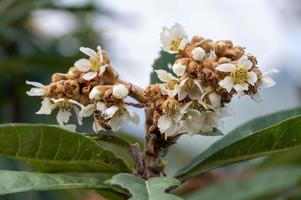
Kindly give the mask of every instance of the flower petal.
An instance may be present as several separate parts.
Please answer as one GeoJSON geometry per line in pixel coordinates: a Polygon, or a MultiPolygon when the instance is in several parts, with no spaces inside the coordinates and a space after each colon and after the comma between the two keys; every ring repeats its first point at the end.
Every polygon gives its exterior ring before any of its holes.
{"type": "Polygon", "coordinates": [[[90,61],[87,59],[80,59],[78,60],[74,63],[74,65],[75,67],[82,72],[86,72],[90,70],[89,64],[90,66],[90,61]]]}
{"type": "Polygon", "coordinates": [[[35,113],[38,114],[50,115],[52,110],[51,109],[52,104],[49,98],[44,98],[42,102],[40,103],[42,104],[40,110],[35,113]]]}
{"type": "Polygon", "coordinates": [[[79,50],[90,57],[92,57],[96,56],[96,52],[92,49],[87,47],[80,47],[79,50]]]}
{"type": "Polygon", "coordinates": [[[252,95],[251,94],[251,99],[255,101],[256,103],[260,103],[263,102],[263,99],[259,92],[256,93],[252,95]]]}
{"type": "Polygon", "coordinates": [[[89,99],[90,99],[93,100],[91,99],[96,100],[100,100],[100,92],[97,87],[92,87],[94,88],[90,91],[89,95],[89,99]]]}
{"type": "Polygon", "coordinates": [[[255,72],[251,71],[252,72],[248,72],[247,77],[247,82],[253,86],[254,86],[258,79],[258,78],[255,72]]]}
{"type": "Polygon", "coordinates": [[[97,119],[95,119],[92,126],[94,131],[95,133],[96,131],[96,133],[100,131],[105,130],[98,122],[97,119]]]}
{"type": "Polygon", "coordinates": [[[87,117],[91,116],[94,112],[95,108],[94,104],[89,104],[89,105],[82,107],[82,108],[79,113],[79,116],[83,117],[87,117]]]}
{"type": "Polygon", "coordinates": [[[172,118],[170,116],[165,115],[161,116],[158,120],[158,128],[160,129],[161,133],[165,133],[165,131],[166,131],[171,127],[172,123],[172,118]]]}
{"type": "Polygon", "coordinates": [[[134,123],[135,124],[139,124],[140,120],[139,115],[136,113],[130,110],[128,110],[129,115],[130,117],[130,121],[134,123]]]}
{"type": "Polygon", "coordinates": [[[73,105],[73,109],[74,111],[79,125],[80,125],[84,124],[82,122],[83,118],[80,114],[80,110],[81,111],[78,107],[74,106],[73,105]]]}
{"type": "Polygon", "coordinates": [[[37,82],[29,81],[26,80],[26,84],[34,86],[38,88],[42,88],[45,86],[42,84],[37,82]]]}
{"type": "Polygon", "coordinates": [[[230,76],[226,76],[224,79],[219,82],[219,85],[227,90],[228,93],[230,93],[232,89],[234,84],[233,81],[232,77],[230,76]]]}
{"type": "Polygon", "coordinates": [[[82,78],[85,80],[89,81],[90,80],[91,80],[97,76],[97,72],[87,72],[82,78]]]}
{"type": "Polygon", "coordinates": [[[113,117],[118,110],[120,108],[116,106],[112,106],[108,108],[107,108],[104,113],[105,113],[107,119],[109,119],[113,117]]]}
{"type": "Polygon", "coordinates": [[[271,77],[265,76],[263,78],[262,76],[261,82],[261,86],[259,87],[267,88],[275,86],[277,84],[271,77]]]}
{"type": "Polygon", "coordinates": [[[106,70],[106,68],[109,66],[106,64],[104,65],[102,65],[99,70],[98,75],[98,76],[102,76],[103,74],[106,70]]]}
{"type": "Polygon", "coordinates": [[[248,58],[247,56],[242,56],[244,57],[241,57],[239,61],[239,66],[240,64],[243,68],[244,67],[249,70],[251,67],[252,69],[253,64],[248,58]]]}
{"type": "Polygon", "coordinates": [[[30,91],[27,91],[26,94],[30,96],[43,96],[45,93],[45,89],[43,88],[31,88],[30,91]]]}
{"type": "Polygon", "coordinates": [[[194,60],[198,61],[202,61],[204,58],[206,54],[205,50],[204,49],[200,47],[197,47],[193,49],[191,53],[192,53],[192,56],[194,60]]]}
{"type": "Polygon", "coordinates": [[[232,72],[235,68],[236,70],[236,66],[234,64],[230,63],[224,63],[219,65],[215,68],[219,71],[224,72],[232,72]]]}
{"type": "Polygon", "coordinates": [[[129,92],[128,88],[125,85],[121,84],[118,84],[114,85],[112,90],[113,90],[112,92],[113,96],[114,96],[119,99],[123,99],[128,96],[129,92]]]}
{"type": "Polygon", "coordinates": [[[113,132],[115,132],[119,130],[120,130],[122,122],[123,122],[122,119],[123,118],[117,117],[112,117],[112,118],[108,123],[110,126],[113,132]]]}
{"type": "Polygon", "coordinates": [[[63,125],[68,122],[71,116],[71,112],[62,110],[59,110],[56,117],[57,121],[59,124],[59,125],[63,125]]]}
{"type": "Polygon", "coordinates": [[[96,107],[97,110],[100,111],[104,112],[107,108],[107,106],[102,102],[97,102],[96,107]]]}
{"type": "Polygon", "coordinates": [[[241,92],[247,90],[248,90],[249,86],[247,83],[244,83],[240,84],[236,84],[233,86],[234,88],[237,92],[241,92]]]}
{"type": "Polygon", "coordinates": [[[166,72],[168,71],[162,70],[155,70],[155,72],[156,72],[159,79],[163,82],[168,82],[172,80],[177,80],[177,78],[172,75],[173,74],[166,72]]]}
{"type": "Polygon", "coordinates": [[[187,66],[181,63],[177,63],[175,64],[174,64],[172,68],[173,68],[173,72],[178,76],[181,76],[185,73],[186,69],[187,66]]]}

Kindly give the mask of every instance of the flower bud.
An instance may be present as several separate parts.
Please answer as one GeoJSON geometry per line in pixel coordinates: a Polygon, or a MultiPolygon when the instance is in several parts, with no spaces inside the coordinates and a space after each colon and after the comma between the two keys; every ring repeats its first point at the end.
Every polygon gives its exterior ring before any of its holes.
{"type": "Polygon", "coordinates": [[[129,95],[129,91],[128,89],[125,85],[121,84],[117,84],[119,85],[114,85],[113,88],[113,96],[114,96],[119,99],[123,99],[123,98],[127,97],[128,93],[129,95]]]}
{"type": "Polygon", "coordinates": [[[193,59],[197,61],[201,61],[203,60],[205,56],[205,52],[203,48],[199,47],[197,47],[193,49],[191,53],[192,53],[192,55],[193,59]]]}
{"type": "Polygon", "coordinates": [[[61,80],[66,80],[67,78],[65,74],[59,73],[54,73],[52,76],[52,82],[57,82],[61,80]]]}
{"type": "Polygon", "coordinates": [[[89,94],[89,98],[95,100],[100,100],[100,97],[101,93],[98,89],[97,87],[93,87],[93,88],[89,94]]]}
{"type": "Polygon", "coordinates": [[[186,65],[183,64],[179,62],[180,63],[175,63],[173,66],[173,71],[177,76],[181,76],[185,73],[186,69],[186,65]]]}
{"type": "Polygon", "coordinates": [[[67,75],[69,79],[75,79],[79,78],[81,73],[77,68],[73,67],[71,67],[68,72],[67,75]]]}

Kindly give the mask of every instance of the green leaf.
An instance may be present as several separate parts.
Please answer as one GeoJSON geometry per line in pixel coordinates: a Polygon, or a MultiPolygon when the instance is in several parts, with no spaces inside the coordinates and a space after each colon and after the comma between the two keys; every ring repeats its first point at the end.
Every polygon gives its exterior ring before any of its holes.
{"type": "Polygon", "coordinates": [[[46,125],[14,124],[0,125],[0,156],[2,156],[19,160],[24,160],[36,170],[46,172],[90,172],[88,173],[96,172],[111,173],[130,172],[129,168],[126,165],[121,159],[116,157],[112,152],[100,146],[93,140],[81,134],[75,133],[53,126],[46,125]]]}
{"type": "Polygon", "coordinates": [[[156,72],[155,74],[155,70],[159,70],[160,69],[165,70],[169,72],[172,72],[170,68],[169,69],[168,64],[173,64],[175,62],[176,58],[174,54],[170,54],[162,50],[160,53],[159,57],[155,60],[152,66],[153,68],[153,72],[151,74],[151,84],[159,83],[161,82],[158,78],[156,72]]]}
{"type": "Polygon", "coordinates": [[[132,196],[129,200],[179,200],[183,199],[174,195],[165,193],[166,190],[174,186],[176,186],[180,185],[180,182],[176,179],[169,177],[157,177],[151,178],[145,181],[145,180],[139,177],[130,174],[126,174],[122,173],[124,174],[119,174],[114,176],[111,180],[111,184],[114,185],[118,185],[128,190],[132,195],[132,196]]]}
{"type": "Polygon", "coordinates": [[[110,186],[105,184],[100,180],[95,178],[74,176],[67,175],[51,174],[31,172],[24,172],[4,170],[0,170],[0,195],[4,195],[9,194],[21,192],[32,191],[43,191],[56,190],[79,189],[95,189],[99,190],[112,191],[120,194],[120,191],[116,189],[116,190],[110,186]]]}
{"type": "Polygon", "coordinates": [[[205,188],[201,191],[194,194],[184,199],[191,200],[218,200],[222,199],[233,200],[246,200],[263,199],[267,200],[267,197],[273,196],[275,197],[270,199],[276,199],[275,196],[280,193],[293,188],[298,185],[301,177],[301,170],[300,166],[288,166],[280,168],[272,168],[265,170],[260,171],[253,175],[249,177],[245,178],[241,180],[228,181],[214,185],[205,188]]]}
{"type": "Polygon", "coordinates": [[[293,110],[283,111],[255,119],[237,128],[218,141],[196,157],[176,174],[180,180],[185,180],[194,175],[222,166],[270,154],[294,148],[301,144],[301,134],[299,134],[301,129],[301,116],[291,117],[301,113],[301,109],[295,109],[293,110]]]}

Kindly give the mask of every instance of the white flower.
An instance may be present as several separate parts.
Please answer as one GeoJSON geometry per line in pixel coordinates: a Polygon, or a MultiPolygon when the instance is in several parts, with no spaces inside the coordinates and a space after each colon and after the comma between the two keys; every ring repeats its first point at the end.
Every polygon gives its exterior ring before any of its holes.
{"type": "Polygon", "coordinates": [[[181,108],[180,112],[182,113],[181,126],[181,131],[186,132],[191,135],[194,134],[199,133],[200,130],[202,126],[201,114],[198,110],[189,108],[192,102],[189,102],[181,108]]]}
{"type": "Polygon", "coordinates": [[[128,89],[125,85],[121,84],[116,84],[118,85],[114,85],[113,88],[113,96],[114,96],[119,99],[124,99],[129,94],[129,90],[128,89]]]}
{"type": "Polygon", "coordinates": [[[182,118],[183,114],[181,111],[181,107],[179,101],[178,103],[175,99],[169,98],[171,99],[167,99],[162,105],[163,115],[160,116],[158,120],[158,127],[160,131],[163,135],[164,132],[166,139],[169,135],[170,136],[177,134],[180,130],[180,119],[182,118]]]}
{"type": "Polygon", "coordinates": [[[177,95],[179,88],[179,79],[175,77],[171,74],[164,70],[155,70],[159,79],[160,80],[165,83],[159,85],[161,91],[163,95],[167,95],[171,97],[173,97],[177,95]]]}
{"type": "Polygon", "coordinates": [[[175,63],[172,67],[173,71],[177,76],[181,76],[185,73],[187,66],[183,64],[179,63],[175,63]]]}
{"type": "Polygon", "coordinates": [[[100,100],[100,94],[101,94],[97,87],[93,87],[89,94],[89,99],[94,100],[100,100]]]}
{"type": "Polygon", "coordinates": [[[206,109],[216,109],[221,107],[221,96],[215,92],[207,92],[205,93],[204,93],[199,101],[200,104],[206,109]]]}
{"type": "Polygon", "coordinates": [[[26,81],[26,84],[30,85],[35,86],[35,88],[31,88],[30,91],[25,92],[28,94],[26,95],[33,96],[43,96],[45,93],[45,86],[43,84],[36,82],[26,81]]]}
{"type": "Polygon", "coordinates": [[[126,123],[130,121],[134,123],[134,124],[138,124],[139,122],[139,116],[134,112],[130,110],[123,106],[115,106],[115,105],[108,108],[100,108],[104,111],[102,111],[106,120],[108,120],[108,124],[114,132],[118,131],[121,127],[122,123],[126,123]]]}
{"type": "Polygon", "coordinates": [[[208,133],[213,132],[214,128],[218,128],[219,124],[220,124],[219,117],[214,111],[205,111],[201,113],[200,122],[201,120],[200,124],[202,125],[200,129],[203,132],[208,133]]]}
{"type": "Polygon", "coordinates": [[[206,53],[203,48],[199,47],[197,47],[193,49],[191,53],[192,53],[192,55],[193,59],[197,61],[201,61],[205,58],[206,54],[206,53]]]}
{"type": "Polygon", "coordinates": [[[36,114],[39,114],[50,115],[52,111],[53,110],[57,108],[59,110],[56,117],[57,121],[59,124],[59,125],[63,126],[67,124],[72,114],[71,113],[72,109],[75,113],[79,124],[82,125],[82,118],[79,114],[80,112],[80,108],[84,106],[83,105],[76,101],[71,99],[67,99],[69,100],[62,98],[56,99],[44,98],[42,102],[42,105],[40,109],[36,114]]]}
{"type": "Polygon", "coordinates": [[[173,54],[174,53],[178,53],[180,49],[181,50],[184,50],[188,42],[188,38],[187,34],[183,28],[180,24],[177,23],[169,29],[166,27],[164,27],[160,35],[160,38],[163,45],[163,49],[168,52],[173,54]]]}
{"type": "Polygon", "coordinates": [[[239,95],[240,94],[244,91],[249,89],[249,84],[253,86],[254,86],[258,79],[256,73],[252,71],[248,71],[252,68],[253,64],[246,56],[243,56],[238,62],[237,66],[231,63],[227,63],[221,64],[216,67],[217,70],[223,72],[230,73],[230,75],[226,76],[224,79],[219,82],[219,85],[227,90],[228,94],[232,91],[233,87],[239,95]]]}
{"type": "Polygon", "coordinates": [[[88,117],[92,115],[94,113],[95,109],[95,104],[89,104],[86,106],[81,106],[81,111],[80,109],[79,116],[82,117],[88,117]]]}
{"type": "MultiPolygon", "coordinates": [[[[260,81],[258,89],[259,91],[262,88],[267,88],[272,87],[276,85],[276,82],[270,77],[271,75],[279,73],[279,70],[277,69],[271,69],[264,73],[263,73],[261,78],[260,81]]],[[[263,101],[263,99],[258,90],[256,94],[251,95],[251,97],[255,102],[259,103],[263,101]]]]}
{"type": "Polygon", "coordinates": [[[89,59],[85,59],[85,58],[77,60],[74,64],[74,66],[82,72],[86,73],[85,74],[82,78],[88,81],[96,77],[97,75],[100,76],[105,72],[107,66],[108,65],[103,63],[103,57],[100,46],[98,46],[97,49],[98,51],[96,52],[92,49],[85,47],[81,47],[80,50],[81,51],[90,57],[89,59]]]}
{"type": "Polygon", "coordinates": [[[181,101],[187,97],[187,96],[192,100],[197,100],[201,98],[203,91],[202,87],[197,79],[187,78],[183,80],[182,80],[178,88],[178,100],[181,101]]]}

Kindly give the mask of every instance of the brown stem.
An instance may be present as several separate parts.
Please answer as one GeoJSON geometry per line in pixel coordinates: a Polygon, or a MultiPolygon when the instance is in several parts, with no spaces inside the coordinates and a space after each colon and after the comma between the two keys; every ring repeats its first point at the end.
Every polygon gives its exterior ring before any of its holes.
{"type": "Polygon", "coordinates": [[[118,80],[115,82],[119,83],[129,86],[130,90],[130,94],[129,95],[133,98],[137,100],[137,101],[141,103],[145,103],[147,99],[145,98],[144,94],[144,90],[138,86],[135,85],[131,83],[124,81],[120,79],[116,79],[118,80]]]}

